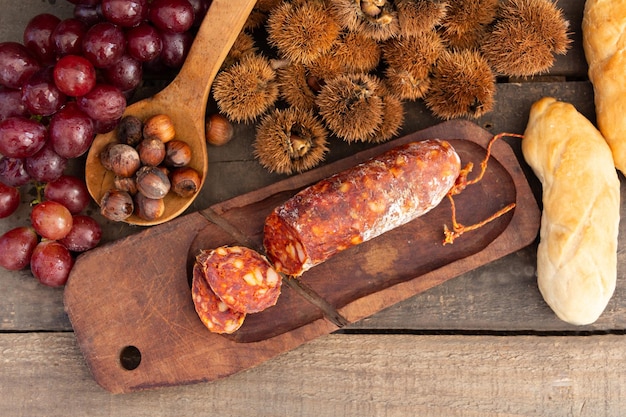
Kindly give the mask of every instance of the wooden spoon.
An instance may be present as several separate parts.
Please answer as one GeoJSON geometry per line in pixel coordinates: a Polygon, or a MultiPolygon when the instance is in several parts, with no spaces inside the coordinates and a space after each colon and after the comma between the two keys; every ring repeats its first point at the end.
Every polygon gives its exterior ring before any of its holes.
{"type": "MultiPolygon", "coordinates": [[[[188,143],[193,151],[193,158],[189,165],[202,174],[202,185],[206,179],[208,163],[205,134],[205,117],[207,101],[212,82],[257,0],[213,0],[197,34],[183,66],[175,79],[164,89],[152,97],[137,102],[127,107],[123,115],[134,115],[142,121],[155,114],[167,114],[172,119],[178,138],[188,143]]],[[[96,136],[87,156],[85,170],[86,184],[91,195],[98,204],[104,193],[113,187],[114,175],[102,166],[99,159],[100,152],[110,143],[116,141],[115,131],[96,136]]],[[[193,201],[198,193],[189,198],[181,198],[170,192],[165,198],[165,212],[158,220],[148,221],[133,215],[124,221],[131,224],[150,226],[165,222],[181,214],[193,201]]]]}

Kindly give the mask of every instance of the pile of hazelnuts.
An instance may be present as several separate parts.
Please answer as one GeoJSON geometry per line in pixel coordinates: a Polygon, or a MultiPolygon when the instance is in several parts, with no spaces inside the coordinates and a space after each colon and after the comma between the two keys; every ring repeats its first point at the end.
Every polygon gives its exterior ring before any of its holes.
{"type": "Polygon", "coordinates": [[[115,221],[124,221],[133,214],[142,219],[149,221],[156,220],[162,216],[165,210],[165,197],[170,191],[183,198],[190,197],[200,190],[201,182],[201,174],[189,165],[192,158],[192,148],[185,142],[176,138],[176,132],[170,117],[165,114],[157,114],[143,121],[134,116],[126,116],[120,120],[116,133],[117,141],[107,145],[99,155],[102,166],[114,174],[114,188],[106,192],[101,199],[100,206],[101,214],[108,219],[115,221]]]}

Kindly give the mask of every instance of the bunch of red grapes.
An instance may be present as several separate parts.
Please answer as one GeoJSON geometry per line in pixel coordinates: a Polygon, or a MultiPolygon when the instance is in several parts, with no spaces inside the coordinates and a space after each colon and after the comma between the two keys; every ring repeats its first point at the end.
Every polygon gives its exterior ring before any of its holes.
{"type": "Polygon", "coordinates": [[[0,266],[10,270],[20,270],[29,267],[33,275],[43,284],[56,287],[65,285],[74,262],[74,256],[98,245],[102,235],[101,227],[93,218],[82,213],[91,201],[84,179],[65,173],[70,160],[80,160],[87,152],[96,134],[113,130],[121,118],[129,99],[142,82],[145,73],[180,69],[193,40],[195,32],[208,9],[211,0],[67,0],[75,5],[73,17],[63,20],[51,14],[41,14],[32,18],[24,29],[23,42],[0,42],[0,218],[10,217],[20,207],[22,187],[36,187],[38,197],[31,203],[30,224],[16,227],[0,236],[0,266]]]}

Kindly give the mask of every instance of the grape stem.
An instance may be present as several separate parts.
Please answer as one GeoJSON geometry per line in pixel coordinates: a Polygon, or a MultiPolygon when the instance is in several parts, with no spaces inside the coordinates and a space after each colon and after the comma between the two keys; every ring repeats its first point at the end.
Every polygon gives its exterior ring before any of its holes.
{"type": "Polygon", "coordinates": [[[38,181],[34,181],[33,184],[35,188],[36,193],[36,197],[30,203],[31,207],[36,205],[40,203],[44,200],[44,191],[46,184],[38,181]]]}

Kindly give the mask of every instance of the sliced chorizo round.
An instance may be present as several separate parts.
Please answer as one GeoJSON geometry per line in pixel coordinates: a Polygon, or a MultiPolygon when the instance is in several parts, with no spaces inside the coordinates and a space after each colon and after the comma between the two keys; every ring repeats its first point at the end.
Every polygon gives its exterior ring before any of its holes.
{"type": "Polygon", "coordinates": [[[220,333],[231,334],[240,328],[244,321],[246,314],[235,311],[230,308],[217,297],[210,287],[205,278],[204,273],[200,264],[196,263],[193,268],[192,287],[192,298],[196,312],[204,325],[213,333],[220,333]]]}
{"type": "Polygon", "coordinates": [[[265,257],[252,249],[241,246],[223,246],[218,248],[202,252],[197,256],[196,261],[201,267],[206,280],[213,291],[223,303],[233,310],[242,313],[256,313],[275,305],[281,292],[282,279],[265,257]]]}

